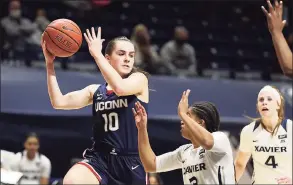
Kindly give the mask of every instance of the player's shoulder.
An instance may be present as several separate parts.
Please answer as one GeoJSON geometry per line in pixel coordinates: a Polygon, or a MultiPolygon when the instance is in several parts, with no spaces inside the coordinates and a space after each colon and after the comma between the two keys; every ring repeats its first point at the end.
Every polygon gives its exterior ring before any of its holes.
{"type": "Polygon", "coordinates": [[[23,155],[23,152],[17,152],[15,155],[16,160],[17,159],[21,159],[23,155]]]}
{"type": "Polygon", "coordinates": [[[282,127],[286,127],[287,128],[283,128],[287,131],[289,128],[292,132],[292,120],[290,119],[285,119],[284,122],[285,120],[285,124],[282,123],[282,127]]]}
{"type": "Polygon", "coordinates": [[[225,133],[221,131],[215,131],[217,132],[213,132],[212,134],[215,139],[215,137],[220,138],[227,138],[228,140],[228,136],[227,133],[225,133]]]}
{"type": "Polygon", "coordinates": [[[217,132],[213,132],[212,135],[214,139],[215,140],[223,144],[224,144],[230,143],[230,141],[227,133],[220,131],[215,131],[217,132]]]}
{"type": "Polygon", "coordinates": [[[185,152],[191,149],[193,149],[193,144],[189,143],[191,144],[186,144],[181,146],[177,148],[177,151],[181,153],[185,152]]]}
{"type": "Polygon", "coordinates": [[[287,119],[286,122],[287,120],[287,125],[292,126],[292,122],[293,123],[291,119],[287,119]]]}
{"type": "Polygon", "coordinates": [[[143,80],[148,81],[148,73],[143,71],[139,69],[135,69],[137,70],[131,74],[130,75],[129,77],[140,78],[143,80]]]}
{"type": "Polygon", "coordinates": [[[242,132],[243,133],[253,133],[257,127],[258,128],[260,126],[260,122],[258,120],[254,120],[256,121],[253,121],[247,125],[243,127],[242,132]]]}
{"type": "Polygon", "coordinates": [[[93,84],[89,85],[86,87],[88,91],[92,94],[94,94],[101,85],[99,84],[93,84]]]}
{"type": "Polygon", "coordinates": [[[102,85],[100,84],[90,84],[92,85],[88,85],[87,88],[92,90],[96,90],[102,85]]]}
{"type": "Polygon", "coordinates": [[[51,163],[49,158],[43,154],[40,154],[40,159],[43,164],[47,164],[46,165],[51,163]]]}
{"type": "Polygon", "coordinates": [[[190,44],[189,43],[185,43],[185,47],[190,51],[194,51],[194,47],[190,44]]]}

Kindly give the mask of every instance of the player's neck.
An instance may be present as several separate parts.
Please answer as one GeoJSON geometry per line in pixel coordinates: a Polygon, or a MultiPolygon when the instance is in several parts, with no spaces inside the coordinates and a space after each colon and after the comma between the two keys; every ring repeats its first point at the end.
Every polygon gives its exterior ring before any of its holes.
{"type": "Polygon", "coordinates": [[[199,147],[201,146],[197,143],[193,141],[191,141],[195,149],[199,147]]]}
{"type": "Polygon", "coordinates": [[[34,153],[27,153],[27,157],[29,160],[33,160],[34,159],[36,154],[34,153]]]}
{"type": "Polygon", "coordinates": [[[279,120],[278,116],[273,116],[271,117],[266,117],[262,118],[262,121],[265,126],[266,126],[266,130],[270,131],[271,133],[277,125],[278,124],[278,120],[279,120]]]}

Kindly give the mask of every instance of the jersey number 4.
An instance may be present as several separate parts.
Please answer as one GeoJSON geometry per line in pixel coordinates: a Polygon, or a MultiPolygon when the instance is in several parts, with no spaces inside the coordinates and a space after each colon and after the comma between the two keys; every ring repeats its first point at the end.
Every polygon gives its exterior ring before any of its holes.
{"type": "Polygon", "coordinates": [[[267,166],[273,166],[271,167],[276,168],[278,165],[278,163],[276,163],[275,158],[274,156],[269,156],[265,163],[267,166]]]}
{"type": "Polygon", "coordinates": [[[115,131],[119,129],[118,114],[114,112],[112,112],[108,114],[102,114],[102,116],[104,119],[104,124],[105,122],[104,128],[105,132],[111,131],[115,131]]]}

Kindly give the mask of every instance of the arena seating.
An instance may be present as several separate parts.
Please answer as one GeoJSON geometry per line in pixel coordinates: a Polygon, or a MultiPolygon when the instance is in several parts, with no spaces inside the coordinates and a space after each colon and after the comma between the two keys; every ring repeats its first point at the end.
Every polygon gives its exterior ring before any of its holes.
{"type": "MultiPolygon", "coordinates": [[[[225,70],[231,73],[228,76],[233,77],[238,72],[253,72],[274,73],[279,73],[281,72],[276,59],[269,32],[268,33],[265,17],[260,8],[265,3],[262,1],[236,2],[224,1],[212,1],[208,2],[202,1],[171,2],[141,1],[114,1],[109,5],[98,8],[94,7],[91,11],[82,12],[57,1],[50,2],[45,0],[41,5],[33,1],[23,2],[25,6],[24,14],[33,20],[35,14],[35,10],[41,6],[46,9],[50,20],[65,17],[74,20],[81,27],[83,31],[90,26],[102,26],[103,32],[102,34],[106,41],[118,35],[125,35],[129,37],[132,32],[132,28],[139,23],[144,23],[150,30],[152,38],[152,42],[159,47],[167,41],[172,38],[174,25],[183,25],[187,27],[190,32],[190,43],[195,47],[199,68],[199,74],[204,74],[206,69],[219,70],[225,70]]],[[[82,48],[74,57],[74,61],[80,62],[91,61],[91,57],[88,53],[86,43],[87,42],[83,42],[82,48]]]]}

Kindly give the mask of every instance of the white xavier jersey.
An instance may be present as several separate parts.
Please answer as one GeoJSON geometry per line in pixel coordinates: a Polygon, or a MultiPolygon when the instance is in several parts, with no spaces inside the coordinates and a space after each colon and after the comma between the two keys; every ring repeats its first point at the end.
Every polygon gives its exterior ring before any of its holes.
{"type": "Polygon", "coordinates": [[[12,165],[14,160],[15,160],[15,153],[4,150],[1,150],[0,153],[1,151],[0,155],[1,159],[1,168],[3,168],[7,170],[11,170],[12,165]]]}
{"type": "Polygon", "coordinates": [[[173,170],[181,168],[183,177],[184,184],[194,184],[192,185],[201,184],[235,184],[235,174],[233,160],[233,156],[231,146],[228,137],[222,132],[214,132],[212,134],[214,138],[214,145],[211,150],[206,150],[202,147],[194,148],[192,144],[187,144],[180,147],[174,151],[161,155],[156,158],[156,172],[164,172],[173,170]]]}
{"type": "Polygon", "coordinates": [[[250,123],[250,124],[244,127],[241,133],[240,146],[239,150],[243,152],[247,152],[252,154],[253,161],[254,167],[254,174],[252,179],[252,183],[257,184],[277,184],[276,178],[284,177],[288,177],[292,179],[292,120],[284,119],[277,132],[274,136],[263,128],[259,121],[250,123]]]}
{"type": "Polygon", "coordinates": [[[41,154],[37,153],[34,159],[33,160],[29,160],[26,155],[26,151],[16,153],[15,162],[13,165],[13,169],[16,171],[22,172],[23,176],[20,182],[20,184],[40,184],[40,179],[41,177],[48,178],[50,177],[51,169],[51,163],[49,159],[45,156],[41,154]]]}

